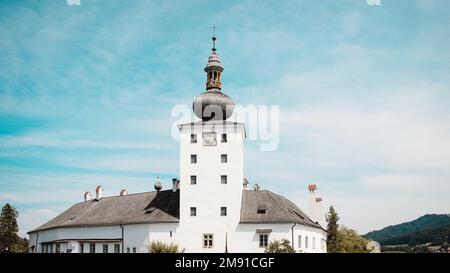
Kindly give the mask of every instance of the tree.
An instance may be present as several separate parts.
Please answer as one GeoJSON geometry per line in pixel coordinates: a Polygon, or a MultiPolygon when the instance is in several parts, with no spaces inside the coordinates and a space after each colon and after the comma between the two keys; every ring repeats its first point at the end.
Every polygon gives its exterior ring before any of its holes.
{"type": "Polygon", "coordinates": [[[337,213],[334,209],[333,206],[331,206],[328,213],[326,217],[327,223],[328,221],[327,228],[327,252],[331,253],[336,252],[338,252],[337,240],[339,224],[337,223],[339,219],[340,219],[337,213]]]}
{"type": "Polygon", "coordinates": [[[173,243],[168,244],[158,240],[154,241],[152,241],[147,247],[149,253],[184,253],[185,249],[181,249],[178,244],[173,243]]]}
{"type": "Polygon", "coordinates": [[[269,243],[265,250],[266,253],[295,253],[295,251],[292,247],[290,241],[286,239],[281,239],[283,240],[274,240],[270,242],[269,243]]]}
{"type": "Polygon", "coordinates": [[[2,211],[0,217],[0,253],[13,252],[15,248],[19,242],[19,238],[17,234],[18,230],[17,217],[18,213],[14,207],[8,203],[2,207],[2,211]]]}
{"type": "Polygon", "coordinates": [[[367,245],[369,241],[365,239],[361,236],[357,234],[355,230],[348,228],[344,226],[341,226],[338,231],[337,236],[337,243],[335,252],[344,253],[368,253],[367,245]]]}

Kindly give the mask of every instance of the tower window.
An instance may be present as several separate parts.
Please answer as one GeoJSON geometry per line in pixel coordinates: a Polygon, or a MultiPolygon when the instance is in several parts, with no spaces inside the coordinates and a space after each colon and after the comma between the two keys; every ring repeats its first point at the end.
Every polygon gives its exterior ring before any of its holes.
{"type": "Polygon", "coordinates": [[[221,207],[221,216],[227,216],[227,207],[221,207]]]}
{"type": "Polygon", "coordinates": [[[268,241],[268,239],[269,235],[267,234],[259,234],[259,247],[263,248],[267,247],[268,241]]]}
{"type": "Polygon", "coordinates": [[[226,143],[227,141],[227,134],[222,134],[221,141],[222,143],[226,143]]]}
{"type": "Polygon", "coordinates": [[[213,246],[213,234],[203,234],[203,248],[212,248],[213,246]]]}
{"type": "Polygon", "coordinates": [[[191,143],[197,143],[197,134],[191,134],[191,143]]]}
{"type": "Polygon", "coordinates": [[[191,176],[190,177],[190,184],[193,185],[197,184],[197,176],[193,175],[191,176]]]}
{"type": "Polygon", "coordinates": [[[190,216],[196,216],[196,207],[190,207],[190,216]]]}
{"type": "Polygon", "coordinates": [[[227,154],[221,154],[221,163],[227,163],[227,154]]]}
{"type": "Polygon", "coordinates": [[[217,73],[218,72],[214,71],[214,80],[218,79],[217,78],[217,73]]]}
{"type": "Polygon", "coordinates": [[[221,184],[227,184],[227,175],[221,175],[221,184]]]}
{"type": "Polygon", "coordinates": [[[193,154],[192,156],[191,154],[191,162],[192,164],[196,164],[197,162],[197,155],[193,154]]]}

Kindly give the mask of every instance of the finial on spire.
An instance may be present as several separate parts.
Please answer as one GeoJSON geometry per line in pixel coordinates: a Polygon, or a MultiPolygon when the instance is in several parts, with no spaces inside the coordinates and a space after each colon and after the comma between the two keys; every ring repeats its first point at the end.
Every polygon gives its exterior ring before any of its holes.
{"type": "Polygon", "coordinates": [[[216,51],[215,44],[216,39],[217,39],[215,35],[215,26],[213,26],[213,34],[212,38],[213,44],[212,51],[214,52],[216,51]]]}

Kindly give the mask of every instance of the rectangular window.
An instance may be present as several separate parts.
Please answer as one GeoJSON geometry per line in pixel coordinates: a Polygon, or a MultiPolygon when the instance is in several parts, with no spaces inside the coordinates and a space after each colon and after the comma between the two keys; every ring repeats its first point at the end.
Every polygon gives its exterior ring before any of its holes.
{"type": "Polygon", "coordinates": [[[221,184],[227,184],[227,175],[221,175],[221,184]]]}
{"type": "Polygon", "coordinates": [[[268,241],[268,236],[270,235],[266,234],[259,234],[259,247],[263,248],[267,247],[268,241]]]}
{"type": "Polygon", "coordinates": [[[84,243],[82,242],[80,242],[80,253],[84,253],[84,243]]]}
{"type": "Polygon", "coordinates": [[[321,249],[324,249],[325,247],[325,240],[323,239],[321,239],[321,249]]]}
{"type": "Polygon", "coordinates": [[[193,154],[192,156],[191,154],[191,162],[192,164],[196,164],[197,162],[197,155],[193,154]]]}
{"type": "Polygon", "coordinates": [[[316,247],[316,239],[314,236],[312,239],[312,248],[315,249],[316,247]]]}
{"type": "Polygon", "coordinates": [[[103,244],[102,249],[103,249],[103,253],[108,253],[108,244],[103,244]]]}
{"type": "Polygon", "coordinates": [[[222,134],[221,141],[222,143],[226,143],[227,141],[227,134],[222,134]]]}
{"type": "Polygon", "coordinates": [[[115,244],[114,247],[114,253],[120,253],[120,244],[115,244]]]}
{"type": "Polygon", "coordinates": [[[197,177],[195,175],[191,175],[193,176],[190,176],[190,184],[193,185],[197,184],[197,177]]]}
{"type": "Polygon", "coordinates": [[[50,244],[50,253],[53,253],[53,244],[50,244]]]}
{"type": "Polygon", "coordinates": [[[221,154],[221,163],[227,163],[227,154],[221,154]]]}
{"type": "Polygon", "coordinates": [[[227,216],[227,207],[221,207],[221,216],[227,216]]]}
{"type": "Polygon", "coordinates": [[[133,247],[133,253],[136,253],[137,251],[136,247],[133,247]]]}
{"type": "Polygon", "coordinates": [[[130,248],[128,246],[126,249],[127,254],[128,253],[130,253],[130,248]]]}
{"type": "Polygon", "coordinates": [[[196,216],[196,207],[191,207],[190,210],[190,216],[196,216]]]}
{"type": "Polygon", "coordinates": [[[60,253],[60,245],[58,242],[56,245],[56,251],[54,252],[59,253],[60,253]]]}
{"type": "Polygon", "coordinates": [[[213,246],[213,234],[203,234],[203,248],[212,248],[213,246]]]}
{"type": "Polygon", "coordinates": [[[302,248],[302,237],[300,234],[298,237],[298,248],[302,248]]]}
{"type": "Polygon", "coordinates": [[[305,247],[307,250],[308,246],[308,238],[309,237],[305,236],[305,247]]]}
{"type": "Polygon", "coordinates": [[[191,143],[197,143],[197,135],[195,134],[191,134],[191,143]]]}
{"type": "Polygon", "coordinates": [[[95,243],[90,243],[89,245],[90,253],[95,253],[95,243]]]}

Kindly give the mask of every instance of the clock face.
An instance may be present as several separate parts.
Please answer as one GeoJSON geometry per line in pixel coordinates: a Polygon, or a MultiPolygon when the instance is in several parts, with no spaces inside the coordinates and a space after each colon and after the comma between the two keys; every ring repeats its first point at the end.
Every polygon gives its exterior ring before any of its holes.
{"type": "Polygon", "coordinates": [[[216,133],[214,132],[209,132],[207,133],[203,133],[203,145],[206,146],[216,146],[217,144],[217,140],[216,133]]]}

